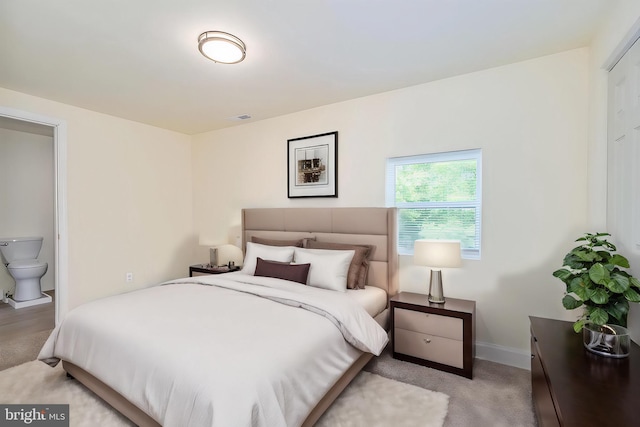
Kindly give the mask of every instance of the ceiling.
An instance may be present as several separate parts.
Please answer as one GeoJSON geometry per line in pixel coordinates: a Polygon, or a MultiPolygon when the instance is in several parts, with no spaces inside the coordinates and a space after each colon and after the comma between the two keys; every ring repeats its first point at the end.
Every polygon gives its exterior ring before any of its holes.
{"type": "Polygon", "coordinates": [[[0,2],[0,87],[188,134],[195,134],[287,114],[328,104],[441,79],[588,45],[602,18],[614,8],[618,0],[225,0],[58,0],[4,0],[0,2]],[[208,30],[227,31],[239,37],[247,44],[247,58],[236,65],[217,64],[202,57],[197,48],[197,35],[208,30]],[[236,118],[246,113],[253,118],[242,121],[236,118]]]}

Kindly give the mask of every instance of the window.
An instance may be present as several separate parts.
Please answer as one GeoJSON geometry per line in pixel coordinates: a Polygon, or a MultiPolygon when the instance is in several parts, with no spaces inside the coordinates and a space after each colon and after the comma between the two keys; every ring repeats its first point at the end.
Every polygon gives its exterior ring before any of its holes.
{"type": "Polygon", "coordinates": [[[394,158],[387,159],[386,180],[386,205],[398,207],[398,253],[408,255],[413,254],[414,241],[418,239],[453,239],[461,241],[463,259],[480,259],[481,203],[481,149],[470,150],[394,158]]]}

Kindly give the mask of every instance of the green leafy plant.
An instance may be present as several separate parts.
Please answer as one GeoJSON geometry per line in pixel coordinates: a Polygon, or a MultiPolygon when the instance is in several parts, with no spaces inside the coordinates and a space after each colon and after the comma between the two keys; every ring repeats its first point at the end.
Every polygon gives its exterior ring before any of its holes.
{"type": "Polygon", "coordinates": [[[617,250],[613,244],[607,241],[608,233],[591,234],[587,233],[575,242],[583,242],[567,254],[564,259],[562,268],[555,271],[552,275],[563,281],[566,286],[566,293],[562,301],[563,306],[569,310],[584,306],[584,314],[572,325],[575,331],[580,332],[586,323],[593,323],[597,325],[611,324],[626,327],[629,308],[629,302],[640,303],[640,282],[621,268],[630,268],[628,260],[624,256],[612,253],[617,250]]]}

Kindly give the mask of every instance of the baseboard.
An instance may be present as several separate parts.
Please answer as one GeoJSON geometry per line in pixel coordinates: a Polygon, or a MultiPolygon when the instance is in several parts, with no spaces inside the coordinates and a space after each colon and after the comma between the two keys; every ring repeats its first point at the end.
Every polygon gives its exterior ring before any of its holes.
{"type": "Polygon", "coordinates": [[[530,351],[525,351],[484,342],[476,342],[476,358],[490,361],[523,369],[530,370],[531,366],[531,355],[530,351]]]}
{"type": "Polygon", "coordinates": [[[19,309],[47,303],[52,302],[52,297],[46,293],[42,292],[40,297],[32,300],[24,301],[16,301],[11,298],[8,298],[8,303],[15,309],[19,309]]]}

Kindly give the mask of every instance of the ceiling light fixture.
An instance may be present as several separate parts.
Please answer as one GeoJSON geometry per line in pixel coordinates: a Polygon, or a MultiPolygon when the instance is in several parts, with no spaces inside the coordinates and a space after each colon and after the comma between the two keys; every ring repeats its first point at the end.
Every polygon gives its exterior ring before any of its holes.
{"type": "Polygon", "coordinates": [[[230,64],[240,63],[246,57],[246,46],[242,40],[231,34],[220,31],[208,31],[201,34],[198,38],[198,47],[200,52],[207,58],[217,63],[230,64]]]}

